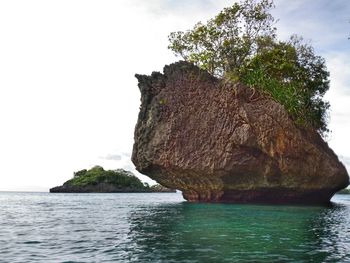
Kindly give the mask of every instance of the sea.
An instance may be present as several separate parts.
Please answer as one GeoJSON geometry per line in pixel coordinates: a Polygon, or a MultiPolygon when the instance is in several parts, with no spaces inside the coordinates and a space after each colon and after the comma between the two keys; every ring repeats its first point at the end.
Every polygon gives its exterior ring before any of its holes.
{"type": "Polygon", "coordinates": [[[64,194],[0,192],[0,262],[20,263],[33,262],[71,262],[184,262],[188,263],[207,262],[350,262],[350,195],[335,195],[330,206],[288,206],[221,204],[195,204],[186,202],[179,193],[64,194]]]}

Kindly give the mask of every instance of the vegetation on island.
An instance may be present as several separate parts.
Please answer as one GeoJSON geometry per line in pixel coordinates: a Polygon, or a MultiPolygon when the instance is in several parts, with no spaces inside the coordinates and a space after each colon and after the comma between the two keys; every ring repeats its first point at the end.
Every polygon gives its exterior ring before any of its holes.
{"type": "Polygon", "coordinates": [[[173,192],[176,190],[169,189],[160,185],[155,185],[151,186],[147,183],[142,183],[140,179],[135,176],[132,172],[121,169],[111,170],[106,170],[100,166],[95,166],[88,170],[84,169],[76,172],[74,172],[74,177],[66,182],[61,186],[50,189],[51,192],[173,192]]]}
{"type": "Polygon", "coordinates": [[[291,36],[289,40],[285,41],[277,39],[275,26],[276,22],[270,12],[274,6],[273,0],[243,0],[223,10],[215,17],[205,24],[198,22],[192,30],[173,32],[169,35],[169,48],[184,59],[197,65],[217,77],[234,82],[238,81],[271,97],[283,105],[298,125],[305,127],[311,127],[317,130],[322,136],[329,132],[327,127],[329,103],[322,99],[329,87],[329,75],[323,58],[315,54],[313,47],[304,42],[302,38],[295,35],[291,36]]]}
{"type": "Polygon", "coordinates": [[[117,187],[123,188],[136,189],[144,189],[145,185],[135,176],[130,172],[122,169],[112,170],[104,170],[104,168],[100,166],[96,166],[88,170],[84,169],[76,172],[74,172],[74,177],[63,184],[76,186],[80,186],[95,185],[102,183],[112,184],[117,187]]]}
{"type": "Polygon", "coordinates": [[[344,189],[343,189],[337,192],[337,194],[350,194],[350,189],[346,188],[344,189]]]}

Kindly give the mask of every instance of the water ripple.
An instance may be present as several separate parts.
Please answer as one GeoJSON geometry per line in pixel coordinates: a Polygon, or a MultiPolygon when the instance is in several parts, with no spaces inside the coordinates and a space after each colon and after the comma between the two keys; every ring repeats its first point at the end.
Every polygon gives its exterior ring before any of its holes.
{"type": "Polygon", "coordinates": [[[334,205],[330,207],[266,206],[216,204],[218,205],[184,203],[179,194],[59,194],[37,193],[0,193],[0,262],[125,262],[282,262],[350,262],[350,196],[336,196],[334,205]]]}

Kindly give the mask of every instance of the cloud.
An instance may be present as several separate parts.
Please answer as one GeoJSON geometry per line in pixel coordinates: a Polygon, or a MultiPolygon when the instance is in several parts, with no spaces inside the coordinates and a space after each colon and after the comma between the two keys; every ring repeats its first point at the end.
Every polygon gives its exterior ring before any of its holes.
{"type": "Polygon", "coordinates": [[[341,161],[348,167],[350,167],[350,157],[340,155],[338,156],[341,161]]]}
{"type": "Polygon", "coordinates": [[[200,15],[202,13],[210,13],[215,10],[228,6],[232,5],[234,1],[226,0],[190,0],[192,1],[184,0],[150,0],[146,1],[140,0],[129,0],[132,6],[140,6],[144,8],[149,12],[157,16],[165,16],[171,14],[175,14],[180,15],[183,17],[190,15],[192,17],[200,15]]]}
{"type": "Polygon", "coordinates": [[[131,159],[131,153],[129,152],[125,152],[119,151],[121,152],[116,151],[118,152],[108,154],[104,156],[101,156],[100,159],[107,160],[116,161],[114,160],[119,161],[123,159],[131,159]]]}
{"type": "MultiPolygon", "coordinates": [[[[350,77],[347,72],[350,72],[350,64],[347,58],[348,53],[344,51],[329,51],[325,56],[328,68],[330,72],[330,89],[324,98],[329,101],[331,105],[330,112],[330,120],[329,127],[331,131],[329,142],[329,144],[334,151],[341,156],[349,156],[349,151],[347,143],[349,134],[350,134],[350,109],[349,105],[350,97],[350,77]]],[[[344,157],[342,159],[347,167],[350,168],[350,163],[348,158],[344,157]]]]}
{"type": "Polygon", "coordinates": [[[275,0],[276,8],[273,12],[274,16],[280,20],[277,25],[280,30],[280,35],[285,38],[292,34],[297,34],[313,41],[317,50],[323,51],[329,49],[349,48],[348,38],[349,32],[349,24],[350,2],[346,0],[331,1],[319,0],[312,1],[296,0],[292,1],[282,0],[275,0]]]}
{"type": "Polygon", "coordinates": [[[325,55],[329,71],[330,71],[330,90],[326,93],[325,99],[329,101],[331,105],[330,114],[331,117],[330,122],[330,127],[332,131],[333,129],[332,141],[342,149],[342,153],[345,154],[344,149],[345,151],[344,143],[347,139],[348,134],[350,134],[350,122],[349,118],[350,114],[350,109],[349,105],[350,97],[350,77],[348,73],[350,70],[350,63],[347,59],[346,52],[330,52],[325,55]]]}
{"type": "Polygon", "coordinates": [[[109,160],[121,160],[122,158],[122,156],[118,154],[109,154],[103,157],[100,157],[100,159],[109,160]]]}
{"type": "MultiPolygon", "coordinates": [[[[327,65],[329,70],[331,74],[330,76],[331,80],[331,86],[330,93],[336,91],[339,95],[346,96],[350,96],[350,74],[349,76],[350,68],[350,62],[348,59],[347,53],[343,52],[336,51],[332,51],[325,54],[327,65]]],[[[350,40],[349,45],[350,47],[350,40]]]]}
{"type": "Polygon", "coordinates": [[[194,26],[194,24],[200,21],[204,22],[216,15],[221,10],[225,7],[231,6],[236,1],[228,0],[190,0],[192,1],[184,0],[150,0],[146,1],[140,0],[129,0],[125,3],[135,12],[141,14],[147,14],[148,18],[152,20],[157,20],[157,30],[165,30],[167,35],[171,32],[177,30],[187,30],[194,26]]]}

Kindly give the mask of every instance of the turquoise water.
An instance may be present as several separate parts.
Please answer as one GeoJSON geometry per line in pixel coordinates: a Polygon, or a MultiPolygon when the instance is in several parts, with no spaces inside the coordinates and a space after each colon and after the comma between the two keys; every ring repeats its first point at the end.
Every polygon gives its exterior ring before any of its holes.
{"type": "Polygon", "coordinates": [[[0,193],[0,262],[177,262],[350,262],[350,196],[340,195],[333,198],[333,205],[329,207],[270,206],[254,205],[202,204],[191,204],[184,202],[180,194],[60,194],[38,193],[0,193]]]}

